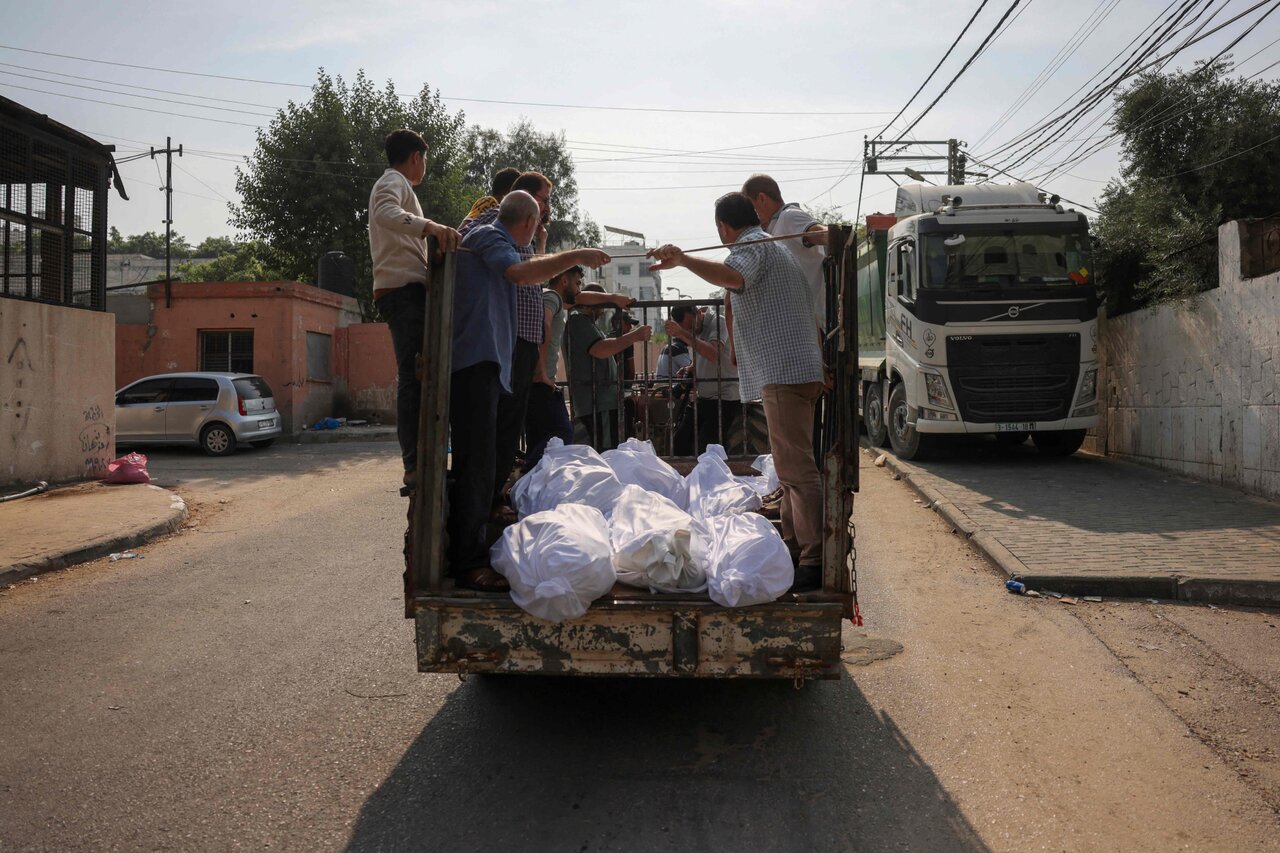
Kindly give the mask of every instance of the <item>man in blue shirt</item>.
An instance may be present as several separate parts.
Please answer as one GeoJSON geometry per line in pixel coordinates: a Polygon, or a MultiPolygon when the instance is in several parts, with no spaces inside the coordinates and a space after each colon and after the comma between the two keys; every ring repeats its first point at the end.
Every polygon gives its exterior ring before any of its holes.
{"type": "Polygon", "coordinates": [[[449,563],[459,586],[498,593],[508,589],[507,581],[488,567],[487,523],[493,499],[497,451],[498,404],[501,396],[512,392],[512,361],[517,324],[516,286],[533,287],[578,264],[594,268],[609,262],[609,255],[594,249],[582,249],[522,260],[517,247],[529,244],[538,228],[540,217],[538,201],[529,193],[517,190],[504,197],[495,223],[471,228],[461,243],[455,281],[450,414],[452,461],[450,472],[449,563]]]}

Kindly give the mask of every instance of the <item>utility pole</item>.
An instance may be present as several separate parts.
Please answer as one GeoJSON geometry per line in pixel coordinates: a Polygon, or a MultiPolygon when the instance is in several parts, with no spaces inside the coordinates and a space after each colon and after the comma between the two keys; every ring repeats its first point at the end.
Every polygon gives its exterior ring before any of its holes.
{"type": "Polygon", "coordinates": [[[172,197],[173,192],[172,177],[172,155],[176,152],[180,158],[182,154],[182,144],[175,149],[172,146],[171,137],[166,137],[166,147],[160,151],[152,147],[150,151],[151,159],[155,158],[158,153],[166,156],[166,183],[162,189],[166,194],[166,245],[165,308],[171,308],[172,285],[171,270],[171,242],[173,218],[173,210],[172,197]]]}
{"type": "Polygon", "coordinates": [[[953,138],[946,140],[935,140],[911,141],[874,139],[864,145],[864,161],[866,174],[900,175],[909,177],[924,176],[945,176],[948,184],[963,184],[966,176],[967,157],[962,150],[963,143],[953,138]],[[946,171],[936,170],[931,171],[900,168],[896,168],[897,161],[918,162],[943,161],[947,163],[946,171]],[[914,149],[918,151],[925,146],[936,146],[947,145],[947,155],[924,153],[901,153],[914,149]],[[889,168],[881,168],[882,164],[889,168]]]}

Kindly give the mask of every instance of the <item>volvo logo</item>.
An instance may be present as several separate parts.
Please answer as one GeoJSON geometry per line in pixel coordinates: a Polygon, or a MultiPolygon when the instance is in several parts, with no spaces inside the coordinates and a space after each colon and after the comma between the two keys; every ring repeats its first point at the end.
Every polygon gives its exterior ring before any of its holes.
{"type": "Polygon", "coordinates": [[[1007,314],[1011,319],[1015,319],[1019,316],[1020,312],[1020,308],[1015,305],[1008,308],[1007,314]]]}

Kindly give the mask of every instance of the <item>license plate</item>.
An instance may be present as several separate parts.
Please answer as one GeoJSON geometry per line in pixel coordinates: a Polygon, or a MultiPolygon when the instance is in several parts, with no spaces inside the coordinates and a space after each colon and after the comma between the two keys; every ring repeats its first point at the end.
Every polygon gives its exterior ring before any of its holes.
{"type": "Polygon", "coordinates": [[[1020,423],[999,423],[995,424],[995,432],[1030,432],[1035,431],[1036,427],[1035,422],[1022,422],[1020,423]]]}
{"type": "Polygon", "coordinates": [[[275,420],[265,420],[259,422],[258,427],[260,430],[265,429],[270,429],[275,427],[275,420]]]}

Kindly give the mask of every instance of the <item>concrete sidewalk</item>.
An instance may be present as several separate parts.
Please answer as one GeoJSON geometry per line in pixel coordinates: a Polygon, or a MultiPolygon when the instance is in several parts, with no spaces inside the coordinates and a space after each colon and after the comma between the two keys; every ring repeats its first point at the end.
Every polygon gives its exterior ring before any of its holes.
{"type": "MultiPolygon", "coordinates": [[[[1082,453],[1062,460],[1041,457],[1029,446],[1000,451],[995,446],[959,449],[936,461],[905,463],[886,451],[886,463],[1009,577],[1023,580],[1030,588],[1076,594],[1158,598],[1246,605],[1280,606],[1280,504],[1141,466],[1082,453]]],[[[864,450],[874,459],[882,451],[864,450]]]]}
{"type": "Polygon", "coordinates": [[[153,485],[108,485],[92,482],[54,489],[45,493],[0,504],[0,586],[46,571],[59,569],[141,545],[155,537],[176,531],[188,514],[185,502],[178,495],[153,485]]]}

